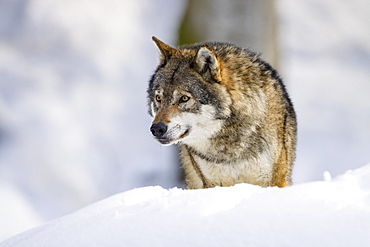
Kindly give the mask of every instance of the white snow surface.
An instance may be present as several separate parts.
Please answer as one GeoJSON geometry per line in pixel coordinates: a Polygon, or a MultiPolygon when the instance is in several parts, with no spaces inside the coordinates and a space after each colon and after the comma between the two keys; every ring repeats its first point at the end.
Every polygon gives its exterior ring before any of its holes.
{"type": "Polygon", "coordinates": [[[267,188],[246,184],[239,184],[232,187],[220,187],[199,190],[165,189],[159,186],[138,188],[113,196],[66,216],[12,238],[0,244],[1,247],[68,247],[121,246],[233,246],[305,246],[309,247],[330,246],[370,246],[370,164],[353,171],[348,171],[332,180],[326,171],[325,181],[310,182],[283,188],[271,187],[267,188]]]}

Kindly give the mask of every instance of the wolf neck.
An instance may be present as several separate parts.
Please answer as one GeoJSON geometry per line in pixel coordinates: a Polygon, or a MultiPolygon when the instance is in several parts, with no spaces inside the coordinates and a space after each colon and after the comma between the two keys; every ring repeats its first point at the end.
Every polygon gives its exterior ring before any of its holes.
{"type": "Polygon", "coordinates": [[[190,153],[205,161],[211,162],[212,163],[219,164],[227,162],[227,160],[221,157],[220,157],[213,155],[205,150],[204,147],[200,150],[195,147],[187,145],[188,144],[181,144],[185,146],[190,153]]]}
{"type": "MultiPolygon", "coordinates": [[[[197,157],[197,160],[201,160],[215,164],[229,163],[233,161],[238,155],[239,149],[234,147],[241,146],[235,142],[238,142],[238,140],[226,140],[221,133],[224,132],[220,129],[225,129],[226,126],[222,123],[219,127],[218,131],[213,132],[213,135],[207,137],[203,134],[203,138],[199,139],[195,138],[191,139],[188,139],[184,141],[179,143],[179,145],[183,145],[193,156],[197,157]],[[228,142],[233,141],[233,151],[231,156],[229,152],[228,142]]],[[[202,133],[199,133],[198,136],[202,136],[202,133]]],[[[220,122],[223,122],[222,119],[220,122]]]]}
{"type": "Polygon", "coordinates": [[[200,160],[215,164],[230,164],[239,162],[243,160],[247,160],[255,158],[261,151],[259,147],[267,148],[267,144],[260,132],[260,128],[257,126],[247,124],[249,119],[243,119],[244,125],[235,124],[232,116],[230,119],[224,120],[220,120],[221,124],[219,129],[207,138],[185,140],[178,145],[184,145],[189,151],[191,153],[200,160]]]}

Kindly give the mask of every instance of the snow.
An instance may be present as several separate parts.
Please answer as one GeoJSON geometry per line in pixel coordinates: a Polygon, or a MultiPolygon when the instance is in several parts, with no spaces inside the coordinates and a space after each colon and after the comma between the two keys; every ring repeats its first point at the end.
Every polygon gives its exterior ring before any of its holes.
{"type": "MultiPolygon", "coordinates": [[[[0,220],[1,218],[0,227],[0,232],[3,238],[8,235],[5,233],[18,233],[23,231],[28,228],[34,227],[44,222],[35,212],[27,199],[23,197],[21,192],[17,190],[8,183],[0,182],[0,192],[2,203],[1,201],[0,220]]],[[[0,243],[1,241],[4,239],[0,239],[0,243]]]]}
{"type": "Polygon", "coordinates": [[[219,187],[201,190],[165,189],[159,186],[139,188],[115,195],[88,207],[12,238],[0,244],[1,247],[24,247],[96,246],[291,246],[370,246],[370,164],[349,172],[330,180],[311,182],[283,188],[272,187],[267,188],[246,184],[239,184],[232,187],[219,187]]]}

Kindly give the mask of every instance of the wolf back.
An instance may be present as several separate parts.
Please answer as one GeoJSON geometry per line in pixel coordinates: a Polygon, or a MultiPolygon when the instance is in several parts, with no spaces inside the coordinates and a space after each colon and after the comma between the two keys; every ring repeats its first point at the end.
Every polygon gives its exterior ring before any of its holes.
{"type": "Polygon", "coordinates": [[[263,186],[276,186],[283,187],[291,184],[291,175],[295,154],[297,125],[294,108],[283,83],[275,70],[255,53],[229,43],[212,42],[174,48],[153,37],[160,54],[159,64],[149,83],[148,91],[149,113],[154,117],[150,130],[157,141],[164,145],[177,144],[180,150],[181,162],[184,169],[186,186],[190,189],[207,188],[217,186],[231,186],[237,183],[248,183],[263,186]]]}

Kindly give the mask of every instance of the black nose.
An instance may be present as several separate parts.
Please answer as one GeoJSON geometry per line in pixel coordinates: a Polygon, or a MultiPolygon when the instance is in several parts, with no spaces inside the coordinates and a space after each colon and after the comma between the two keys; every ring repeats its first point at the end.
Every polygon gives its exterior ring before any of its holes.
{"type": "Polygon", "coordinates": [[[163,122],[160,122],[153,124],[150,129],[150,130],[155,137],[160,138],[166,133],[167,129],[167,125],[163,122]]]}

